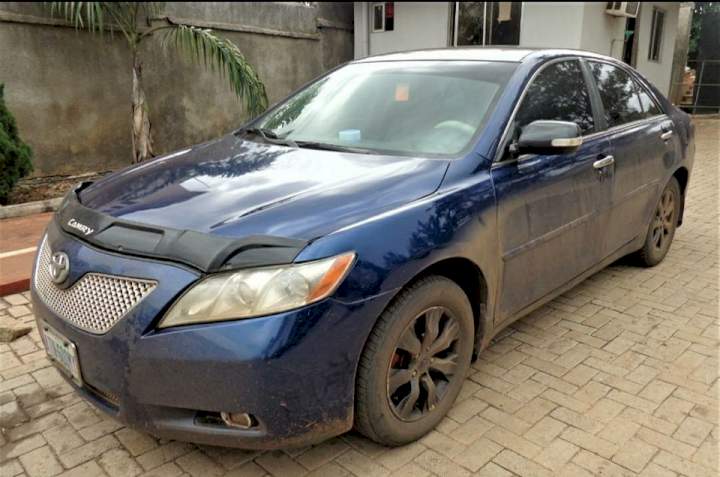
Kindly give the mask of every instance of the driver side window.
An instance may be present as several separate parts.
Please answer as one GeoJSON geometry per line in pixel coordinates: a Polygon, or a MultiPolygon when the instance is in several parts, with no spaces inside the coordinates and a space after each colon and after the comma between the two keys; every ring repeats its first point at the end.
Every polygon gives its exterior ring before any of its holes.
{"type": "Polygon", "coordinates": [[[515,119],[516,135],[526,125],[537,120],[553,120],[575,122],[580,128],[583,135],[591,134],[595,129],[590,97],[581,68],[579,61],[575,60],[568,60],[549,64],[537,74],[528,87],[515,119]]]}

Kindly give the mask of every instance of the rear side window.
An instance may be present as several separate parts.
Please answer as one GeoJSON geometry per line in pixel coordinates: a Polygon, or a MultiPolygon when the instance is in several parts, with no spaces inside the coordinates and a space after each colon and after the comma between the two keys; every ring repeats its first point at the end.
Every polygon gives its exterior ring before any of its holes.
{"type": "Polygon", "coordinates": [[[538,120],[553,120],[574,122],[578,124],[584,134],[588,134],[594,131],[595,127],[589,93],[578,60],[567,60],[548,65],[536,76],[528,87],[525,96],[516,116],[516,127],[520,129],[531,122],[538,120]]]}
{"type": "Polygon", "coordinates": [[[640,100],[645,116],[646,117],[651,117],[657,115],[662,114],[662,111],[655,101],[650,95],[645,88],[636,82],[637,89],[640,100]]]}
{"type": "Polygon", "coordinates": [[[608,127],[612,127],[646,118],[638,92],[639,87],[628,73],[617,67],[604,63],[590,62],[591,71],[597,85],[604,108],[604,112],[608,127]]]}

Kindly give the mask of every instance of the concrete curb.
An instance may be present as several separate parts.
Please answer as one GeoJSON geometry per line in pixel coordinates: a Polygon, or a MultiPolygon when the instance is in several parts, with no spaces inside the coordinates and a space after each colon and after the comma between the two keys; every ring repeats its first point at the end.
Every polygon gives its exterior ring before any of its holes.
{"type": "Polygon", "coordinates": [[[41,213],[54,211],[58,209],[63,199],[62,197],[58,198],[44,200],[4,206],[0,206],[0,220],[3,219],[19,217],[41,213]]]}

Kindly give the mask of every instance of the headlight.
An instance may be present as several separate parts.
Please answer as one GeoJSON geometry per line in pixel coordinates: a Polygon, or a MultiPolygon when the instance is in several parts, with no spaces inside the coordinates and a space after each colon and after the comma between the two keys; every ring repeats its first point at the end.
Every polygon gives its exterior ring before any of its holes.
{"type": "Polygon", "coordinates": [[[355,253],[346,253],[334,257],[310,262],[273,267],[251,269],[230,273],[212,275],[196,284],[177,301],[158,325],[159,328],[190,324],[247,318],[271,314],[298,308],[321,300],[332,294],[344,278],[355,258],[355,253]]]}

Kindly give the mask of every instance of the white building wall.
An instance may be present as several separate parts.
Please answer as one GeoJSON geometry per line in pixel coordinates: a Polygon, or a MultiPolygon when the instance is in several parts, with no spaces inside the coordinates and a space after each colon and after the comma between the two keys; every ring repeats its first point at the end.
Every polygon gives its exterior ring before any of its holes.
{"type": "Polygon", "coordinates": [[[449,46],[449,32],[448,34],[450,4],[446,2],[394,2],[394,31],[372,32],[371,18],[373,2],[355,2],[355,58],[360,58],[371,55],[426,48],[440,48],[449,46]]]}
{"type": "Polygon", "coordinates": [[[613,16],[605,13],[606,6],[606,2],[588,2],[584,5],[581,34],[580,49],[586,50],[620,59],[622,58],[624,41],[624,33],[627,20],[627,17],[613,16]]]}
{"type": "Polygon", "coordinates": [[[642,2],[636,28],[638,36],[636,69],[655,85],[665,95],[669,95],[672,71],[673,55],[678,26],[679,3],[672,2],[642,2]],[[653,6],[663,9],[666,15],[664,24],[660,58],[658,62],[650,61],[648,57],[650,42],[653,6]]]}
{"type": "MultiPolygon", "coordinates": [[[[523,2],[521,23],[520,46],[582,49],[618,58],[622,57],[626,18],[612,16],[605,13],[606,2],[523,2]]],[[[371,32],[372,2],[355,2],[355,57],[360,58],[370,55],[425,48],[447,47],[450,43],[450,2],[395,2],[394,30],[387,32],[371,32]]],[[[642,2],[636,28],[637,43],[636,68],[665,94],[669,93],[672,68],[673,52],[677,33],[679,2],[642,2]],[[651,29],[652,11],[654,4],[665,10],[666,14],[660,62],[648,61],[648,53],[651,29]]]]}
{"type": "Polygon", "coordinates": [[[583,19],[583,2],[523,2],[521,22],[520,41],[520,46],[536,48],[537,47],[568,48],[580,48],[583,19]]]}
{"type": "Polygon", "coordinates": [[[394,2],[394,30],[383,32],[370,32],[370,54],[377,54],[426,48],[448,47],[449,4],[445,2],[394,2]]]}

